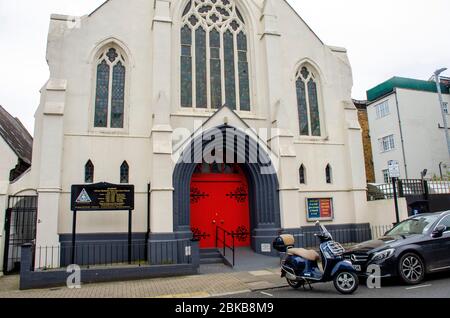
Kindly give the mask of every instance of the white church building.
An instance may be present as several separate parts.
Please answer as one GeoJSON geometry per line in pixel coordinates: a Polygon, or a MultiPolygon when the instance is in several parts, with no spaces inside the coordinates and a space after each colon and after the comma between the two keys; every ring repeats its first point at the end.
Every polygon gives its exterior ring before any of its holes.
{"type": "MultiPolygon", "coordinates": [[[[240,246],[247,246],[261,254],[273,254],[270,244],[280,231],[298,231],[313,226],[318,218],[333,228],[353,228],[367,226],[371,219],[367,208],[365,174],[361,129],[352,99],[352,69],[345,49],[325,45],[285,0],[110,0],[88,15],[77,18],[59,15],[51,15],[47,49],[50,78],[42,88],[40,105],[36,111],[32,166],[28,172],[7,189],[9,196],[38,195],[36,246],[57,246],[70,244],[72,232],[71,185],[103,182],[135,185],[135,209],[133,213],[133,239],[154,246],[166,241],[200,239],[200,248],[215,248],[216,226],[233,233],[241,233],[240,246]]],[[[109,211],[96,213],[78,213],[77,242],[94,242],[127,241],[127,214],[109,211]]]]}

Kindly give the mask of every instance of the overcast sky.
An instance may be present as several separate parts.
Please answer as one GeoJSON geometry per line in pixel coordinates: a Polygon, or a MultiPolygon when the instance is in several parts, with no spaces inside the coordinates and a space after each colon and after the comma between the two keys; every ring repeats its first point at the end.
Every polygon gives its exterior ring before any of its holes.
{"type": "MultiPolygon", "coordinates": [[[[393,76],[399,76],[428,79],[435,69],[445,66],[450,67],[450,25],[448,18],[450,7],[450,0],[288,0],[315,32],[326,44],[347,47],[353,68],[354,78],[353,98],[364,99],[366,90],[393,76]]],[[[0,0],[0,104],[15,116],[19,117],[31,132],[34,126],[34,112],[39,103],[39,90],[48,78],[48,69],[45,59],[46,42],[50,13],[58,13],[72,15],[83,15],[89,13],[101,4],[103,0],[0,0]]],[[[443,75],[450,75],[449,71],[443,75]]]]}

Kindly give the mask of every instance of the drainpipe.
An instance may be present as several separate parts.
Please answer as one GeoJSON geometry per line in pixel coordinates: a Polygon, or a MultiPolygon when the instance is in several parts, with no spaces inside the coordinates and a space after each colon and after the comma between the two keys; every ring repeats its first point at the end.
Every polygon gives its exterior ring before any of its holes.
{"type": "Polygon", "coordinates": [[[405,148],[403,132],[401,117],[399,108],[399,104],[397,92],[397,89],[394,89],[395,96],[396,102],[396,107],[397,111],[398,119],[400,134],[401,139],[402,151],[403,158],[405,171],[406,175],[406,179],[408,179],[408,168],[406,158],[405,148]]]}
{"type": "Polygon", "coordinates": [[[147,193],[147,232],[145,238],[145,256],[146,260],[149,260],[148,249],[148,240],[149,242],[151,228],[150,227],[150,221],[151,201],[151,195],[150,190],[151,192],[151,183],[148,184],[147,193]]]}

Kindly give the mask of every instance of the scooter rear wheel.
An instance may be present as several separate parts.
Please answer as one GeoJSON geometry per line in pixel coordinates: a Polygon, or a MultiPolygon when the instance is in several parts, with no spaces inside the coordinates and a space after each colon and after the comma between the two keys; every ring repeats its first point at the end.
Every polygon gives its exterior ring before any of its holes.
{"type": "Polygon", "coordinates": [[[334,279],[334,285],[337,291],[342,294],[347,295],[353,294],[358,288],[359,286],[359,281],[358,277],[355,273],[351,272],[344,271],[337,274],[334,279]]]}
{"type": "Polygon", "coordinates": [[[287,278],[286,277],[287,282],[291,288],[298,289],[304,285],[304,283],[299,281],[294,281],[287,278]]]}

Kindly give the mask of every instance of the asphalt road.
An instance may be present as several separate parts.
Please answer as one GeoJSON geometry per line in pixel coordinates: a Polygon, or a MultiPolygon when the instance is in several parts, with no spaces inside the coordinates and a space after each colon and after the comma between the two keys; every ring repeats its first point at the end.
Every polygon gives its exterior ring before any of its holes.
{"type": "Polygon", "coordinates": [[[350,297],[357,298],[450,298],[450,272],[429,277],[422,284],[415,286],[407,286],[400,284],[397,280],[384,281],[380,289],[368,289],[365,285],[361,285],[357,292],[353,295],[349,296],[340,295],[335,289],[332,282],[328,283],[313,285],[313,290],[307,289],[305,292],[303,289],[295,290],[291,288],[285,288],[268,290],[232,295],[228,298],[240,299],[245,298],[255,299],[260,298],[338,298],[342,297],[346,298],[350,297]]]}

